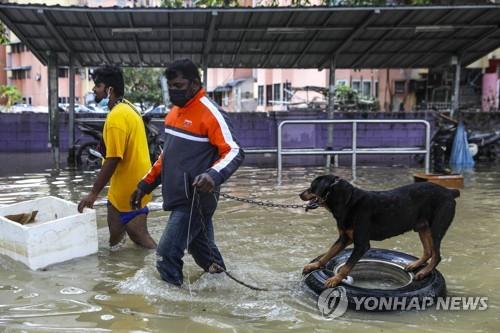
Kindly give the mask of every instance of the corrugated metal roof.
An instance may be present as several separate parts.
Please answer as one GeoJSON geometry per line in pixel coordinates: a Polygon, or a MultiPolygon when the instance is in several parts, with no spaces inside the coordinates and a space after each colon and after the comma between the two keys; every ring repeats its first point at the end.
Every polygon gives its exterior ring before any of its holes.
{"type": "Polygon", "coordinates": [[[206,59],[208,67],[285,68],[326,68],[335,55],[337,68],[406,68],[435,67],[448,63],[453,54],[462,57],[462,64],[469,64],[500,46],[500,5],[449,6],[345,7],[304,7],[214,8],[210,9],[196,8],[100,8],[7,4],[0,4],[0,18],[30,49],[43,63],[47,62],[48,52],[57,52],[59,65],[69,65],[69,52],[82,66],[96,66],[106,62],[126,66],[163,66],[175,59],[187,57],[200,64],[206,59]]]}

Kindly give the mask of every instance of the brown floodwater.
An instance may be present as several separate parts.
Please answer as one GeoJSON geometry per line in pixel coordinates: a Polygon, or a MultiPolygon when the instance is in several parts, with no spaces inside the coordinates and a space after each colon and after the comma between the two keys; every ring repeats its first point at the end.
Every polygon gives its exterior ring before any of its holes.
{"type": "MultiPolygon", "coordinates": [[[[253,291],[237,284],[225,276],[203,274],[190,257],[186,257],[184,272],[190,282],[181,288],[168,286],[160,278],[154,267],[155,257],[153,252],[137,248],[129,239],[121,251],[111,252],[107,243],[108,237],[104,206],[97,207],[99,247],[98,254],[52,266],[43,271],[30,271],[24,265],[0,255],[0,331],[53,332],[105,332],[109,331],[144,332],[279,332],[283,331],[306,332],[456,332],[498,332],[500,297],[500,216],[500,172],[498,166],[478,166],[475,171],[466,174],[466,186],[458,200],[456,217],[442,243],[442,261],[438,267],[446,279],[449,296],[488,296],[488,311],[440,311],[434,310],[387,313],[371,313],[348,311],[344,316],[334,319],[323,317],[316,308],[316,303],[303,288],[300,272],[304,264],[325,250],[336,237],[335,224],[326,211],[319,209],[307,213],[299,209],[283,209],[267,208],[229,200],[221,200],[214,220],[216,239],[229,270],[237,277],[253,285],[276,290],[268,292],[253,291]]],[[[49,171],[0,178],[0,205],[51,195],[76,202],[91,188],[95,173],[66,170],[58,172],[49,171]]],[[[326,172],[321,168],[296,168],[285,170],[282,185],[277,185],[275,169],[241,168],[223,188],[224,193],[282,203],[301,203],[297,195],[316,176],[326,172]]],[[[358,169],[357,186],[372,190],[383,190],[412,182],[413,170],[405,168],[365,168],[358,169]]],[[[416,233],[408,233],[382,242],[372,242],[372,247],[392,249],[420,256],[422,249],[416,233]]],[[[167,221],[168,213],[154,210],[150,215],[148,226],[154,238],[159,239],[167,221]]],[[[349,180],[349,169],[339,169],[334,172],[349,180]]],[[[161,199],[156,189],[153,207],[159,207],[161,199]]]]}

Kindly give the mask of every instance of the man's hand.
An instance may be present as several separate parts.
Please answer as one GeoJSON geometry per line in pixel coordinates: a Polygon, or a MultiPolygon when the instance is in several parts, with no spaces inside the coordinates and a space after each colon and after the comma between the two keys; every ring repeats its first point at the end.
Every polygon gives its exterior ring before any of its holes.
{"type": "Polygon", "coordinates": [[[192,185],[198,188],[199,191],[204,192],[212,192],[215,187],[215,183],[211,176],[207,173],[203,173],[197,176],[196,176],[194,180],[192,185]]]}
{"type": "Polygon", "coordinates": [[[138,188],[132,193],[132,194],[130,198],[130,205],[133,211],[134,210],[139,210],[141,207],[142,198],[144,197],[145,193],[145,192],[138,188]]]}
{"type": "Polygon", "coordinates": [[[78,206],[78,210],[81,214],[82,213],[84,208],[87,207],[92,209],[93,207],[93,205],[97,198],[97,194],[91,192],[79,202],[78,206]]]}

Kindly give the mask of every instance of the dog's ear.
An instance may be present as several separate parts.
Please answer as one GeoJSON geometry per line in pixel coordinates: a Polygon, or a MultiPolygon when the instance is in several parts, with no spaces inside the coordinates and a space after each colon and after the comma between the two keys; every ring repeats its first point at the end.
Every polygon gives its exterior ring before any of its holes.
{"type": "Polygon", "coordinates": [[[317,178],[313,182],[313,187],[312,185],[313,192],[317,195],[321,197],[325,197],[332,189],[332,186],[338,181],[339,177],[332,175],[325,175],[317,178]]]}
{"type": "Polygon", "coordinates": [[[348,204],[352,197],[353,191],[353,186],[347,181],[343,179],[341,179],[337,177],[339,179],[331,185],[331,187],[332,193],[336,200],[335,201],[339,204],[344,206],[348,204]]]}
{"type": "Polygon", "coordinates": [[[330,189],[332,189],[341,179],[340,177],[333,175],[331,175],[330,178],[330,183],[328,187],[330,189]]]}

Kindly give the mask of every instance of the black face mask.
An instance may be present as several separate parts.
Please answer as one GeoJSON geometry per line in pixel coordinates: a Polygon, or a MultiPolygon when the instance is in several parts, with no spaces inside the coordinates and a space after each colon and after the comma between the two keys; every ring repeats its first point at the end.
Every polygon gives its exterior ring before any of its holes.
{"type": "Polygon", "coordinates": [[[188,97],[188,93],[187,89],[169,89],[169,94],[170,102],[175,105],[179,107],[184,107],[190,99],[190,97],[188,97]]]}

